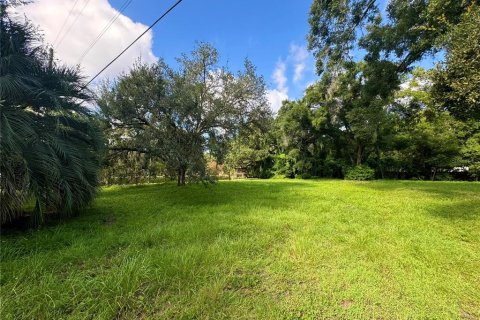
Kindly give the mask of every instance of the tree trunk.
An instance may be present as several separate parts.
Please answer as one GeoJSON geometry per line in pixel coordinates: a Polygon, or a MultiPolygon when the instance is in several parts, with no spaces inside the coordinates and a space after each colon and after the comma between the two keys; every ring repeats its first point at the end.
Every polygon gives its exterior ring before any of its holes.
{"type": "Polygon", "coordinates": [[[378,164],[381,176],[381,179],[384,179],[384,170],[383,166],[381,162],[381,154],[380,149],[377,143],[376,145],[376,151],[378,162],[378,164]]]}
{"type": "Polygon", "coordinates": [[[177,171],[177,186],[181,186],[181,169],[180,167],[177,171]]]}
{"type": "Polygon", "coordinates": [[[185,185],[186,167],[182,165],[181,165],[178,170],[177,179],[177,185],[179,186],[183,186],[185,185]]]}
{"type": "Polygon", "coordinates": [[[363,149],[361,145],[359,145],[357,149],[356,161],[356,165],[361,165],[362,163],[362,156],[363,150],[361,149],[363,149]]]}

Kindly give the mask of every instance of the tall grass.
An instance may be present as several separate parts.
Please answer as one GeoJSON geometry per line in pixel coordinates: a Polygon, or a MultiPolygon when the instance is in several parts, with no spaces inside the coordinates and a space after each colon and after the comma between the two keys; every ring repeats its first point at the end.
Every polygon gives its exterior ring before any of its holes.
{"type": "Polygon", "coordinates": [[[1,313],[3,319],[113,319],[145,318],[150,319],[219,319],[258,318],[263,319],[382,318],[386,319],[427,318],[480,318],[480,184],[452,182],[419,182],[377,181],[373,182],[270,180],[223,182],[213,186],[190,185],[182,189],[169,184],[132,187],[113,187],[105,189],[87,214],[66,222],[54,223],[40,230],[26,233],[3,231],[1,247],[1,313]]]}

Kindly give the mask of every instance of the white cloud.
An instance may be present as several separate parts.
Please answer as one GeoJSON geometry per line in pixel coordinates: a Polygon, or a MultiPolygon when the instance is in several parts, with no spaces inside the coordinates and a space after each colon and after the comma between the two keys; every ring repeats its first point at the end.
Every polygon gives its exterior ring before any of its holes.
{"type": "Polygon", "coordinates": [[[286,66],[285,62],[281,61],[278,61],[275,69],[272,76],[274,81],[277,86],[278,89],[282,91],[284,90],[288,91],[288,90],[287,86],[286,88],[287,78],[285,74],[286,70],[286,66]]]}
{"type": "MultiPolygon", "coordinates": [[[[80,0],[75,7],[65,25],[62,32],[57,39],[57,43],[61,41],[55,48],[55,58],[69,65],[75,65],[79,62],[80,56],[110,20],[118,11],[111,6],[107,0],[80,0]],[[68,31],[66,37],[62,36],[68,31]]],[[[82,70],[87,77],[92,77],[116,56],[148,27],[143,24],[133,21],[122,13],[118,18],[82,61],[81,66],[82,70]]],[[[15,8],[16,12],[21,16],[25,15],[33,24],[38,26],[44,36],[46,43],[52,44],[74,4],[75,0],[42,0],[15,8]]],[[[157,60],[152,51],[152,32],[149,31],[104,72],[101,77],[111,77],[129,69],[139,56],[145,62],[153,62],[157,60]]]]}
{"type": "Polygon", "coordinates": [[[288,56],[283,60],[279,60],[276,65],[272,75],[272,78],[275,84],[274,88],[267,91],[267,96],[273,111],[276,112],[280,109],[282,101],[291,98],[292,92],[289,93],[288,83],[289,79],[286,75],[287,69],[292,68],[293,73],[291,83],[293,86],[293,96],[300,94],[309,86],[315,83],[314,64],[314,59],[305,46],[292,43],[289,48],[288,56]],[[302,92],[299,91],[301,88],[302,92]]]}
{"type": "Polygon", "coordinates": [[[280,60],[278,61],[274,71],[272,75],[273,80],[276,86],[276,88],[267,91],[267,98],[269,102],[273,112],[277,113],[280,108],[283,101],[288,99],[288,88],[286,85],[288,80],[285,74],[286,70],[286,63],[280,60]]]}
{"type": "Polygon", "coordinates": [[[283,101],[288,99],[288,94],[285,92],[277,90],[279,89],[274,89],[272,90],[268,90],[267,93],[267,98],[270,104],[271,108],[274,113],[277,113],[281,106],[283,101]]]}
{"type": "Polygon", "coordinates": [[[308,50],[304,46],[300,46],[293,43],[290,47],[289,57],[292,59],[294,66],[294,71],[293,82],[296,83],[300,82],[303,79],[305,70],[306,70],[307,63],[309,56],[308,50]]]}
{"type": "Polygon", "coordinates": [[[303,78],[303,73],[305,69],[305,64],[303,63],[299,63],[295,65],[294,70],[294,76],[293,80],[296,84],[297,83],[303,78]]]}

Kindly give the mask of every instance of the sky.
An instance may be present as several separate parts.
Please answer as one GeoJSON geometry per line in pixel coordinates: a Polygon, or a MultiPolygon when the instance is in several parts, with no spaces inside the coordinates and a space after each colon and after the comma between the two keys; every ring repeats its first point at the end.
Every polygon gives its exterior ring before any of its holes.
{"type": "MultiPolygon", "coordinates": [[[[257,67],[257,72],[264,77],[268,88],[267,95],[274,113],[280,108],[282,100],[300,98],[306,87],[316,80],[313,55],[307,50],[308,14],[312,0],[184,0],[180,4],[105,71],[99,79],[112,78],[129,69],[138,57],[147,62],[155,62],[160,56],[170,64],[175,64],[175,57],[193,50],[197,42],[208,42],[218,49],[221,57],[221,65],[227,65],[233,71],[241,70],[246,57],[257,67]]],[[[90,79],[118,54],[173,4],[175,0],[37,0],[29,4],[15,9],[19,15],[25,16],[35,24],[43,34],[46,42],[52,45],[55,51],[55,57],[70,65],[80,64],[85,75],[90,79]],[[90,46],[105,27],[117,15],[118,17],[92,48],[88,50],[90,46]],[[120,13],[124,5],[128,6],[120,13]]],[[[421,64],[427,67],[433,63],[428,59],[421,64]]]]}

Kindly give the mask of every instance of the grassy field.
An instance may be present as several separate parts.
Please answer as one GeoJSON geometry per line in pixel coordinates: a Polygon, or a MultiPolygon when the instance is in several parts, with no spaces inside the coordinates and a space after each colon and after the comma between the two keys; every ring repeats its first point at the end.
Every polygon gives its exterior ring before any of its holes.
{"type": "Polygon", "coordinates": [[[480,183],[381,181],[360,183],[343,181],[268,180],[223,182],[213,186],[190,185],[181,189],[171,184],[106,188],[88,211],[80,217],[27,233],[4,232],[1,241],[1,319],[253,319],[413,319],[478,319],[480,315],[480,183]]]}

